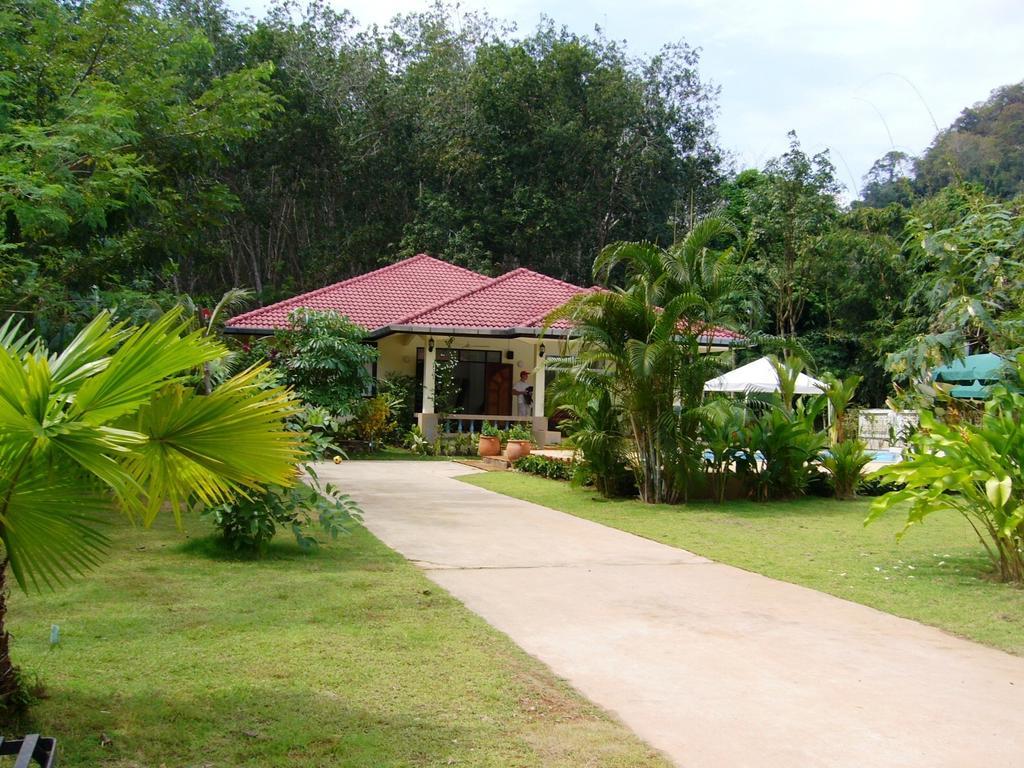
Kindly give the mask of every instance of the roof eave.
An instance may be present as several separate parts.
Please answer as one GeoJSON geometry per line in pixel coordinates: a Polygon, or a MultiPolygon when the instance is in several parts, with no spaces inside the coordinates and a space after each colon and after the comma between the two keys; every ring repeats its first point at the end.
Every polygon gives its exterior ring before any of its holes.
{"type": "Polygon", "coordinates": [[[275,329],[271,328],[263,328],[239,326],[224,326],[223,333],[230,335],[248,335],[269,336],[274,334],[275,329]]]}
{"type": "Polygon", "coordinates": [[[571,329],[551,328],[546,330],[541,327],[531,326],[526,326],[503,328],[460,326],[431,326],[407,324],[392,324],[375,330],[368,334],[367,339],[376,339],[398,333],[404,333],[426,335],[445,335],[459,337],[511,338],[524,337],[566,337],[571,329]]]}

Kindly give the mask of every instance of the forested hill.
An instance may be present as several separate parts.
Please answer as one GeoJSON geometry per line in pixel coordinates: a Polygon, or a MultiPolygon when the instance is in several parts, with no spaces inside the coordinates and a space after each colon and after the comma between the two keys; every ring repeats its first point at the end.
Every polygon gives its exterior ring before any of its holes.
{"type": "Polygon", "coordinates": [[[651,58],[633,58],[624,47],[599,36],[581,37],[548,23],[524,37],[511,34],[489,19],[439,6],[381,29],[361,29],[351,17],[314,4],[300,14],[276,6],[260,20],[239,21],[216,0],[167,0],[163,2],[16,0],[0,13],[0,90],[0,158],[3,255],[0,306],[52,325],[101,304],[132,306],[162,292],[211,296],[233,286],[249,286],[265,302],[423,251],[490,273],[527,265],[558,277],[587,282],[595,251],[612,240],[648,238],[668,242],[682,219],[711,204],[723,170],[713,126],[716,92],[699,77],[697,51],[680,42],[651,58]]]}
{"type": "Polygon", "coordinates": [[[903,204],[935,194],[950,184],[971,183],[978,185],[993,196],[1008,200],[1024,193],[1024,81],[995,89],[987,100],[964,109],[959,117],[947,128],[939,131],[932,143],[919,157],[914,158],[903,152],[892,150],[876,162],[866,176],[862,197],[866,204],[880,207],[895,201],[903,204]]]}

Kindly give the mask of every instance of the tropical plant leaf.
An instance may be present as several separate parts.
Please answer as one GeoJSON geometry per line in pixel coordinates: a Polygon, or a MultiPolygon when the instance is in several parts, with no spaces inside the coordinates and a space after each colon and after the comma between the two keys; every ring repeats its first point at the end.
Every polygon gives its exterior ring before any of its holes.
{"type": "Polygon", "coordinates": [[[246,370],[226,381],[209,395],[201,395],[178,384],[168,385],[153,395],[132,420],[132,427],[147,439],[126,459],[125,466],[144,491],[143,520],[148,524],[166,500],[176,515],[194,498],[207,505],[223,503],[249,489],[259,488],[269,483],[289,487],[295,480],[295,466],[302,457],[304,434],[286,429],[282,420],[299,409],[289,390],[281,388],[264,388],[259,377],[265,365],[246,370]]]}
{"type": "Polygon", "coordinates": [[[4,513],[0,519],[0,533],[13,574],[22,589],[27,589],[29,582],[38,589],[44,586],[51,588],[97,565],[109,545],[109,539],[97,529],[104,523],[100,516],[111,508],[110,497],[80,473],[68,472],[66,467],[54,468],[36,460],[23,466],[16,477],[7,476],[0,480],[0,498],[5,500],[4,513]]]}

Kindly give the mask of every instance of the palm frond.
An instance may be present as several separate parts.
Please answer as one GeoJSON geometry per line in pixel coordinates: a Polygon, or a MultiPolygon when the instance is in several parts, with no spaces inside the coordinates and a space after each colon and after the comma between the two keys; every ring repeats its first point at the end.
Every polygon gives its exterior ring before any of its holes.
{"type": "Polygon", "coordinates": [[[169,380],[179,379],[192,369],[223,354],[225,349],[218,341],[204,336],[199,330],[187,334],[188,322],[182,320],[180,308],[167,313],[152,324],[144,327],[131,334],[110,358],[109,362],[101,372],[85,381],[80,387],[70,414],[97,422],[115,419],[135,411],[169,380]]]}
{"type": "Polygon", "coordinates": [[[102,524],[101,514],[110,509],[110,498],[66,464],[53,466],[41,461],[24,464],[16,477],[6,476],[0,479],[0,497],[6,501],[0,521],[0,534],[14,575],[21,589],[26,589],[30,583],[38,589],[43,586],[52,587],[95,566],[109,546],[109,539],[96,528],[102,524]]]}
{"type": "Polygon", "coordinates": [[[263,387],[259,376],[265,365],[247,370],[226,381],[209,395],[200,395],[176,383],[166,386],[138,411],[131,426],[147,438],[125,462],[126,468],[145,491],[144,522],[150,522],[164,502],[169,502],[176,516],[194,498],[206,505],[226,502],[236,494],[268,484],[291,485],[295,480],[295,466],[302,457],[302,434],[285,429],[283,419],[299,409],[288,389],[263,387]]]}

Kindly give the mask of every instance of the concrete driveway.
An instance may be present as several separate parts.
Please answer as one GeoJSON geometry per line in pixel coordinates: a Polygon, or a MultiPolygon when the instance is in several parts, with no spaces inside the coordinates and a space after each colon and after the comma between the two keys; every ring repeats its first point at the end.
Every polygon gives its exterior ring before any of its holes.
{"type": "Polygon", "coordinates": [[[1024,660],[834,597],[713,562],[690,553],[458,482],[453,477],[476,471],[451,462],[358,462],[322,466],[321,476],[337,483],[363,504],[366,525],[387,544],[424,568],[428,576],[677,763],[688,768],[902,766],[969,768],[1024,765],[1024,660]]]}

